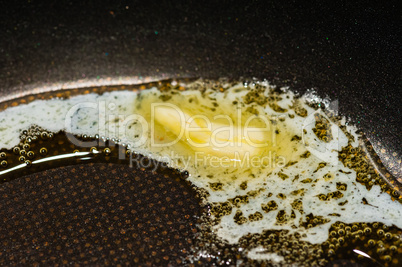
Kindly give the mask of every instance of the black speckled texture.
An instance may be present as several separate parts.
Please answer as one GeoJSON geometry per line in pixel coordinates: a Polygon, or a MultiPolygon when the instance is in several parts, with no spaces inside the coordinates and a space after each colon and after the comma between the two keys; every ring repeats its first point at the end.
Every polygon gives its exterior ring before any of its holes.
{"type": "Polygon", "coordinates": [[[401,21],[396,2],[380,1],[376,4],[356,3],[352,1],[306,1],[269,3],[265,1],[253,1],[239,5],[227,1],[187,4],[147,1],[85,1],[79,4],[57,1],[37,1],[33,0],[3,7],[1,12],[0,41],[0,94],[7,94],[12,90],[19,91],[31,84],[69,81],[86,78],[125,76],[148,76],[163,75],[167,77],[201,76],[206,77],[250,77],[265,78],[279,85],[288,85],[299,91],[314,87],[323,96],[327,95],[338,100],[341,113],[350,116],[367,133],[377,151],[386,150],[381,156],[391,169],[400,175],[401,135],[401,49],[401,21]]]}

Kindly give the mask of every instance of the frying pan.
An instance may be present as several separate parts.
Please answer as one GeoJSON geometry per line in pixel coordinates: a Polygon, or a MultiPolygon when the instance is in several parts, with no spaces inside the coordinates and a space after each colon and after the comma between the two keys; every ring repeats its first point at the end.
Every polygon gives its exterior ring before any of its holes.
{"type": "MultiPolygon", "coordinates": [[[[12,4],[2,9],[0,31],[0,98],[4,100],[35,92],[66,88],[72,84],[85,86],[107,84],[111,81],[135,83],[168,78],[196,77],[213,78],[221,77],[266,79],[278,86],[288,86],[300,94],[313,87],[320,96],[338,100],[340,114],[347,116],[364,131],[386,167],[397,178],[401,178],[400,63],[400,17],[395,4],[391,2],[373,4],[340,2],[267,3],[263,1],[235,4],[225,1],[218,3],[178,3],[142,1],[101,1],[75,4],[55,1],[28,2],[12,4]]],[[[2,190],[2,207],[9,208],[2,232],[0,262],[10,264],[110,264],[127,263],[163,265],[181,265],[180,257],[191,249],[192,243],[184,244],[178,235],[195,231],[197,208],[196,202],[183,207],[183,214],[189,215],[189,219],[180,221],[173,212],[176,207],[165,206],[166,211],[157,216],[150,209],[136,210],[141,216],[150,212],[153,221],[158,217],[160,222],[153,225],[157,234],[149,235],[149,226],[141,230],[149,219],[134,223],[136,216],[127,218],[109,199],[100,197],[97,204],[86,202],[85,194],[91,186],[92,179],[83,181],[84,193],[76,192],[73,198],[68,185],[64,184],[67,176],[72,170],[68,167],[48,171],[40,177],[28,178],[2,190]],[[73,225],[50,214],[48,210],[64,210],[55,200],[68,196],[94,208],[96,214],[107,214],[96,221],[89,211],[84,215],[78,203],[67,214],[76,218],[73,225]],[[48,207],[44,207],[31,196],[32,192],[49,197],[48,207]],[[56,186],[55,196],[47,191],[50,186],[56,186]],[[40,183],[31,184],[34,179],[45,179],[40,183]],[[97,213],[96,205],[105,209],[97,213]],[[63,188],[69,193],[58,195],[63,188]],[[63,182],[57,182],[54,177],[59,177],[63,182]],[[55,231],[50,231],[48,227],[55,227],[55,231]],[[26,188],[18,192],[16,188],[26,188]],[[127,240],[125,231],[130,234],[127,240]]],[[[116,168],[108,165],[100,173],[97,165],[83,167],[88,176],[94,177],[109,174],[116,168]]],[[[99,194],[114,195],[120,191],[118,184],[99,185],[99,194]]],[[[124,211],[125,205],[135,201],[128,192],[114,196],[124,211]]],[[[194,201],[178,193],[172,195],[178,201],[194,201]]],[[[117,177],[127,171],[122,167],[112,175],[117,177]]],[[[187,186],[177,182],[184,193],[187,186]]]]}

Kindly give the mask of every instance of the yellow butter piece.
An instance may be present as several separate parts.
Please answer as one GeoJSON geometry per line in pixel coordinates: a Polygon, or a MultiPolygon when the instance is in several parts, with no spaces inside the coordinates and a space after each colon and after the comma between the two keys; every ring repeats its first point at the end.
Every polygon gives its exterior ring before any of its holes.
{"type": "Polygon", "coordinates": [[[251,157],[259,155],[262,147],[266,146],[266,138],[264,132],[258,128],[246,127],[217,123],[212,121],[204,115],[200,114],[193,115],[174,106],[162,105],[155,108],[154,117],[155,121],[164,127],[168,131],[174,134],[180,142],[184,142],[196,152],[200,152],[221,158],[226,157],[230,160],[238,160],[246,155],[251,157]]]}

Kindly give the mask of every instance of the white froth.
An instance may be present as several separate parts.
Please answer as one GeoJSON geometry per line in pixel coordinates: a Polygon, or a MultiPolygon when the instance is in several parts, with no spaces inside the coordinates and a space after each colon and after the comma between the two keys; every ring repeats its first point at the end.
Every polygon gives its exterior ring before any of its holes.
{"type": "MultiPolygon", "coordinates": [[[[20,132],[35,124],[48,130],[53,132],[57,132],[61,130],[69,130],[75,134],[86,134],[91,135],[98,134],[100,129],[100,122],[104,117],[106,121],[106,129],[114,129],[118,123],[112,122],[109,125],[109,121],[117,117],[122,116],[126,117],[132,114],[134,104],[138,93],[126,91],[115,92],[107,93],[102,95],[94,94],[81,95],[65,99],[37,100],[31,103],[8,108],[0,113],[0,134],[2,137],[0,141],[0,147],[9,149],[18,144],[20,132]],[[65,123],[70,120],[71,124],[65,123]],[[107,114],[102,114],[103,110],[107,114]]],[[[113,137],[117,137],[118,131],[107,131],[113,137]]]]}

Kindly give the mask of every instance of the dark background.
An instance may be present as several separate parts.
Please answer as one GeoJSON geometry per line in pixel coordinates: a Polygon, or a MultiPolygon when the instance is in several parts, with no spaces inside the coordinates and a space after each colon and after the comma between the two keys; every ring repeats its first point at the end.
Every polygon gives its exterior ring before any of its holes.
{"type": "Polygon", "coordinates": [[[80,3],[61,1],[32,1],[2,4],[0,22],[0,95],[21,91],[33,84],[45,84],[103,77],[133,76],[194,77],[249,77],[265,78],[277,85],[286,85],[301,92],[309,88],[315,88],[320,95],[339,100],[340,113],[348,116],[365,131],[377,150],[385,149],[385,154],[381,155],[393,172],[397,171],[401,175],[401,125],[401,14],[395,2],[379,1],[375,4],[359,3],[352,1],[306,1],[290,2],[246,1],[242,5],[226,1],[184,4],[166,1],[87,1],[80,3]]]}

